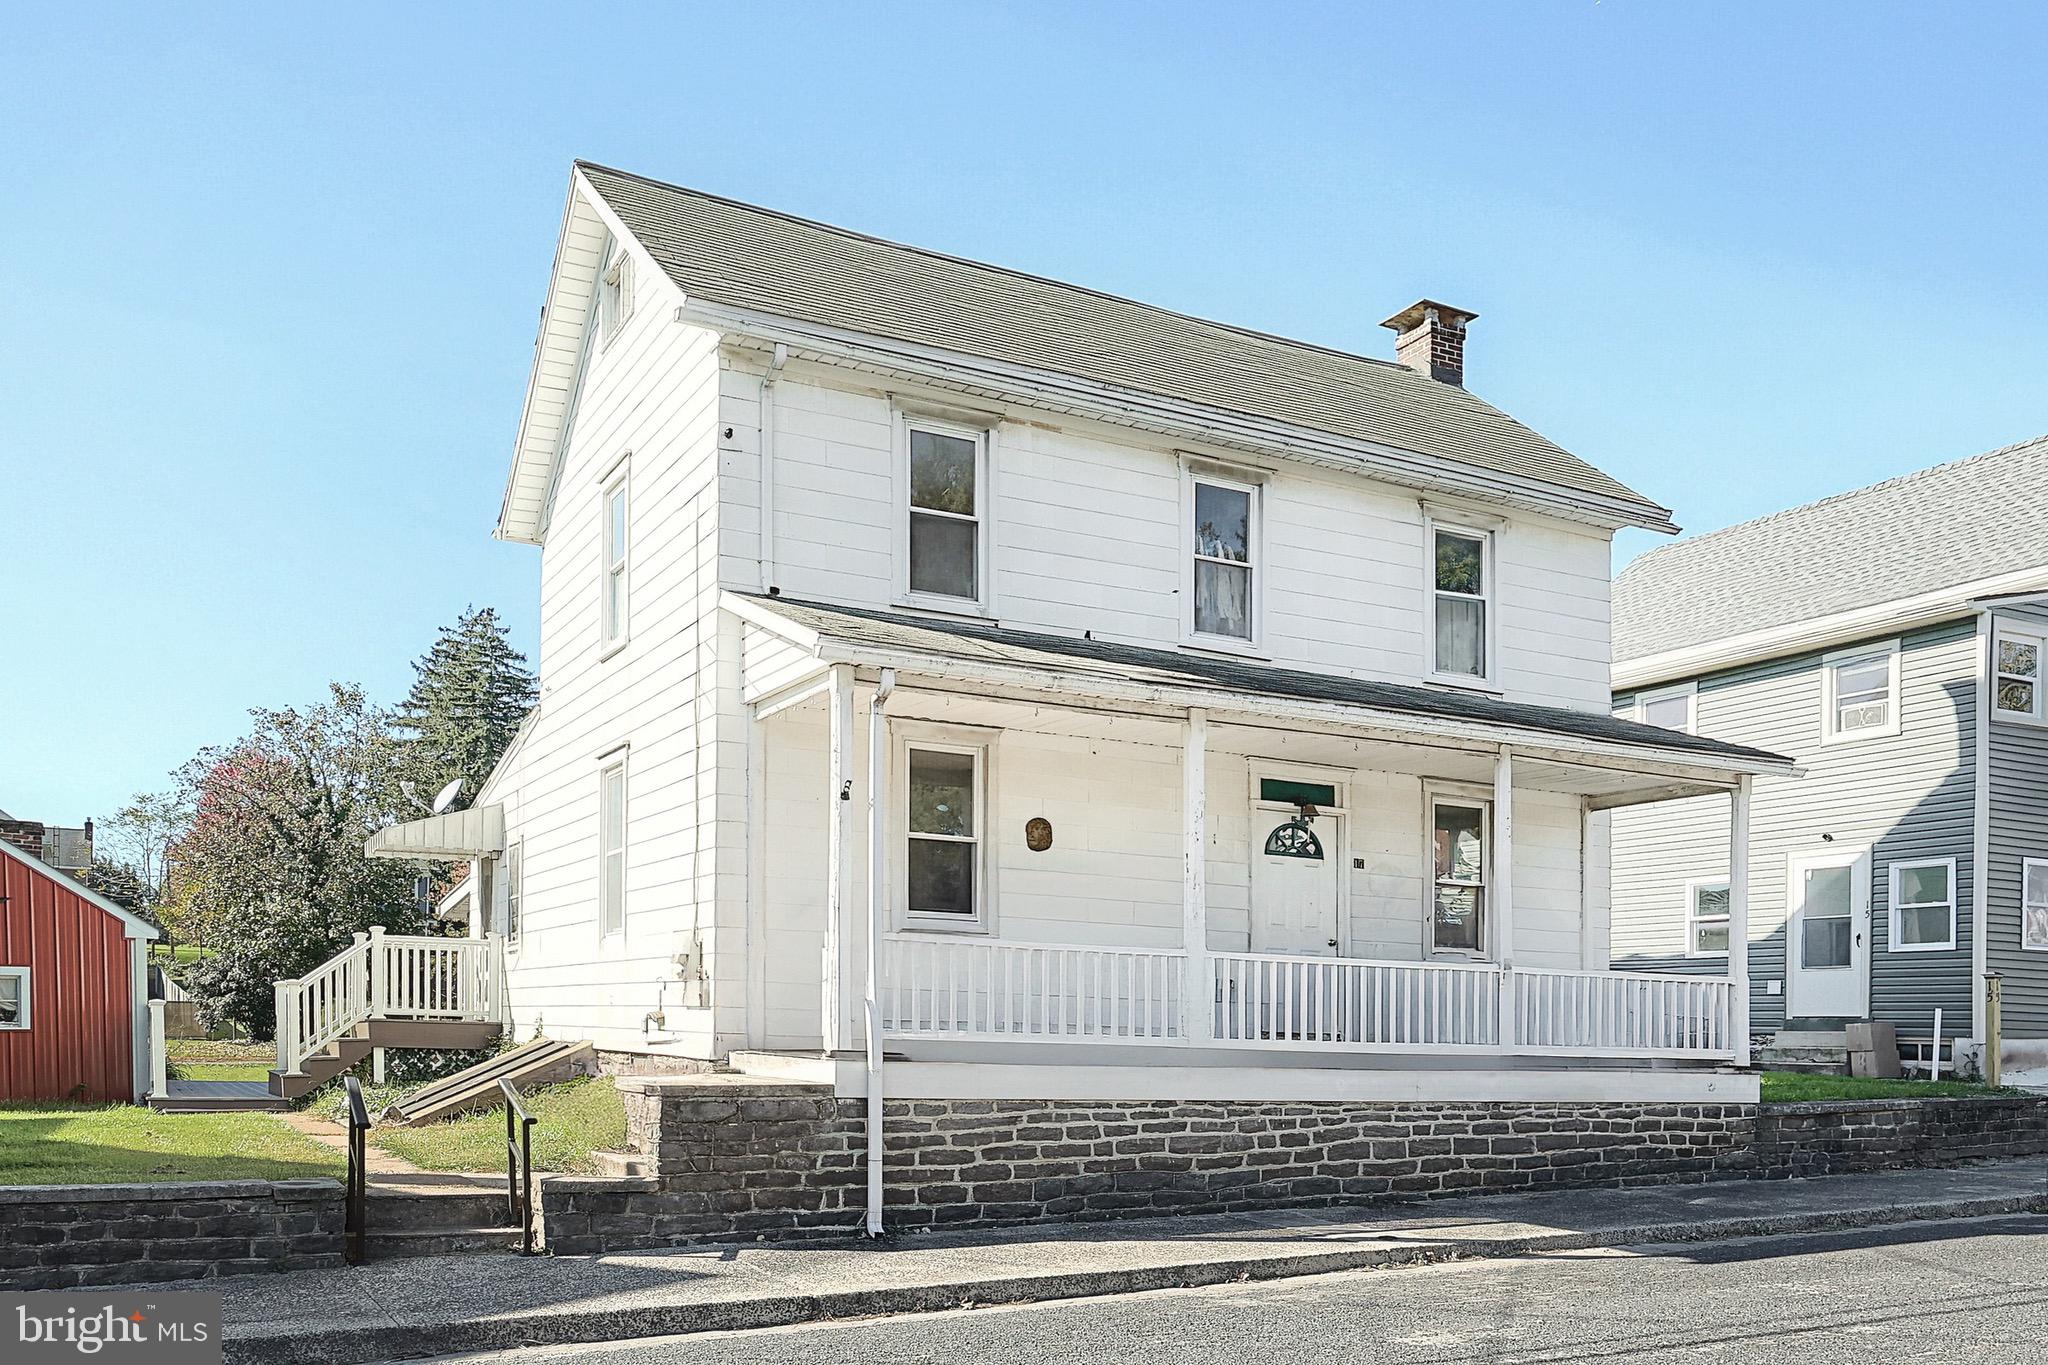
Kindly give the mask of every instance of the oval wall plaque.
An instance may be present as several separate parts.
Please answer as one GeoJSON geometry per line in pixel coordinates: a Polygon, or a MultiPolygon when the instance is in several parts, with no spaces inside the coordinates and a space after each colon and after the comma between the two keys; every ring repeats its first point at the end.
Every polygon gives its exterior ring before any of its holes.
{"type": "Polygon", "coordinates": [[[1025,836],[1027,847],[1034,852],[1043,852],[1051,847],[1053,840],[1052,826],[1048,820],[1042,817],[1034,817],[1025,823],[1025,836]]]}

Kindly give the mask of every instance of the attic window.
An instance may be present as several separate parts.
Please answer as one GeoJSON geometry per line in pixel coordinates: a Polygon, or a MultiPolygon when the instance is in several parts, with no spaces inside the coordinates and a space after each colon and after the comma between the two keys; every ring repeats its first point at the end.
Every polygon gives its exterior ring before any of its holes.
{"type": "Polygon", "coordinates": [[[632,298],[631,262],[627,252],[619,250],[601,277],[599,295],[600,327],[602,340],[608,343],[631,315],[632,298]]]}

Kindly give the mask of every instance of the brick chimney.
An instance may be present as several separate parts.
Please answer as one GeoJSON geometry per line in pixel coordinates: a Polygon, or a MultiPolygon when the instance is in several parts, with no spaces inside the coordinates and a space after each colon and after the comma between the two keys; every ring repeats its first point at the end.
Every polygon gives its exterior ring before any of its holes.
{"type": "Polygon", "coordinates": [[[1397,358],[1400,364],[1442,382],[1462,387],[1464,378],[1464,355],[1466,328],[1479,315],[1424,298],[1383,321],[1381,325],[1397,333],[1397,358]]]}

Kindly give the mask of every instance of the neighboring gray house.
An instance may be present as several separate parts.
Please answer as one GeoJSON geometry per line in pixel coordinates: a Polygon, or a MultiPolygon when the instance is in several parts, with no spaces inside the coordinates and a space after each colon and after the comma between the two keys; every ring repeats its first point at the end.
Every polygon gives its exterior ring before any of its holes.
{"type": "MultiPolygon", "coordinates": [[[[1891,1020],[1905,1043],[1928,1041],[1939,1008],[1944,1039],[1981,1042],[1986,1028],[1983,973],[2003,974],[2003,1060],[2008,1071],[2048,1069],[2048,679],[2048,437],[1874,485],[1656,550],[1635,561],[1616,580],[1612,597],[1616,714],[1794,756],[1804,777],[1760,776],[1753,797],[1749,926],[1753,1031],[1836,1032],[1844,1020],[1891,1020]]],[[[1728,803],[1697,799],[1616,812],[1612,818],[1612,946],[1616,968],[1725,971],[1728,803]]]]}

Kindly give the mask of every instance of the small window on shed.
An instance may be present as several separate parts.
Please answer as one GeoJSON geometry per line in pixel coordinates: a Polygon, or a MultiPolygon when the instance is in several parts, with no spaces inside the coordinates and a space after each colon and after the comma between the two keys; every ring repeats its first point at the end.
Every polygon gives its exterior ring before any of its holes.
{"type": "Polygon", "coordinates": [[[30,1024],[30,969],[26,967],[0,967],[0,1029],[27,1029],[30,1024]]]}

